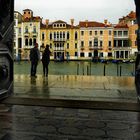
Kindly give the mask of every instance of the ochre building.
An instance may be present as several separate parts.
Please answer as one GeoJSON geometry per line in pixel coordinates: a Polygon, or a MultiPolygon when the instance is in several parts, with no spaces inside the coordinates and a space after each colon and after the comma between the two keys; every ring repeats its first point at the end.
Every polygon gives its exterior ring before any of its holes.
{"type": "Polygon", "coordinates": [[[137,28],[136,16],[135,12],[131,12],[126,16],[120,18],[118,24],[111,24],[106,20],[102,23],[94,21],[89,21],[87,20],[83,21],[79,21],[79,25],[75,25],[74,19],[70,19],[70,23],[60,20],[50,22],[49,19],[46,19],[45,22],[38,16],[33,16],[33,11],[29,9],[25,9],[22,14],[15,12],[15,37],[14,41],[15,59],[25,60],[29,60],[29,54],[30,50],[36,42],[39,44],[39,48],[41,56],[44,49],[47,44],[50,46],[51,54],[51,59],[56,61],[65,60],[82,60],[105,59],[119,59],[123,60],[134,59],[137,53],[137,47],[136,38],[137,28]]]}

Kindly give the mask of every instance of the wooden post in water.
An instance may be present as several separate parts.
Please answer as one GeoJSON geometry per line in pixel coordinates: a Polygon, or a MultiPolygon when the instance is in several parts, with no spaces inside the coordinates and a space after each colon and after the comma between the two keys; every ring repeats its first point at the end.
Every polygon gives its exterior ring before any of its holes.
{"type": "Polygon", "coordinates": [[[87,75],[89,75],[89,66],[87,64],[87,75]]]}
{"type": "Polygon", "coordinates": [[[117,62],[117,76],[119,76],[119,64],[117,62]]]}
{"type": "Polygon", "coordinates": [[[104,63],[104,77],[105,75],[106,67],[104,63]]]}
{"type": "Polygon", "coordinates": [[[84,74],[84,64],[83,66],[83,76],[84,74]]]}
{"type": "Polygon", "coordinates": [[[90,64],[90,70],[89,74],[91,75],[91,61],[90,64]]]}
{"type": "Polygon", "coordinates": [[[122,66],[120,66],[120,77],[122,74],[122,66]]]}
{"type": "Polygon", "coordinates": [[[77,75],[79,75],[79,64],[77,64],[77,75]]]}

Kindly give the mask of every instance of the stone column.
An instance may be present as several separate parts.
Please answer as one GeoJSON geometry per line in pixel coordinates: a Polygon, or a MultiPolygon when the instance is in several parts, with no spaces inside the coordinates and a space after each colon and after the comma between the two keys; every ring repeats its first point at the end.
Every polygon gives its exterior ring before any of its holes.
{"type": "Polygon", "coordinates": [[[139,101],[140,99],[140,0],[135,0],[136,10],[136,16],[138,25],[137,38],[137,46],[138,52],[135,65],[135,80],[136,88],[138,96],[139,101]]]}
{"type": "Polygon", "coordinates": [[[140,1],[139,0],[135,0],[136,8],[136,16],[138,25],[137,38],[137,45],[138,53],[137,57],[136,61],[137,59],[136,64],[136,70],[139,64],[140,58],[139,60],[140,56],[139,58],[140,54],[140,1]]]}

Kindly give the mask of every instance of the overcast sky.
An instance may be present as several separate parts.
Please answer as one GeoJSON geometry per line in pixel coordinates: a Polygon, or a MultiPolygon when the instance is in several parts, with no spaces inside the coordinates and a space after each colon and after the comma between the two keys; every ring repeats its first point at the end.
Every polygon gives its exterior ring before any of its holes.
{"type": "Polygon", "coordinates": [[[39,16],[44,18],[42,19],[48,19],[51,21],[59,20],[63,20],[69,23],[70,23],[70,19],[73,18],[75,19],[75,23],[78,24],[79,21],[88,20],[103,22],[105,20],[103,19],[108,19],[109,22],[113,23],[117,23],[119,18],[123,17],[121,16],[126,16],[130,11],[135,10],[134,0],[15,0],[15,10],[20,12],[21,14],[22,12],[22,10],[27,8],[33,10],[34,14],[34,16],[39,16]]]}

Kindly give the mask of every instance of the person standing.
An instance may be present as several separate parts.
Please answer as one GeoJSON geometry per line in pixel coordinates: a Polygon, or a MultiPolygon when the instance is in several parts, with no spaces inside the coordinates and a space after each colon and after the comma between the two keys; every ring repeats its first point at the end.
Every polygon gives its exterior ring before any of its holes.
{"type": "Polygon", "coordinates": [[[43,72],[44,76],[48,77],[48,67],[50,60],[50,55],[51,53],[49,49],[49,45],[46,45],[46,47],[42,55],[42,60],[43,68],[43,72]]]}
{"type": "Polygon", "coordinates": [[[40,54],[38,48],[38,43],[35,43],[34,48],[33,47],[30,51],[30,55],[31,67],[31,76],[36,77],[37,77],[36,74],[36,73],[38,62],[40,59],[40,54]]]}

